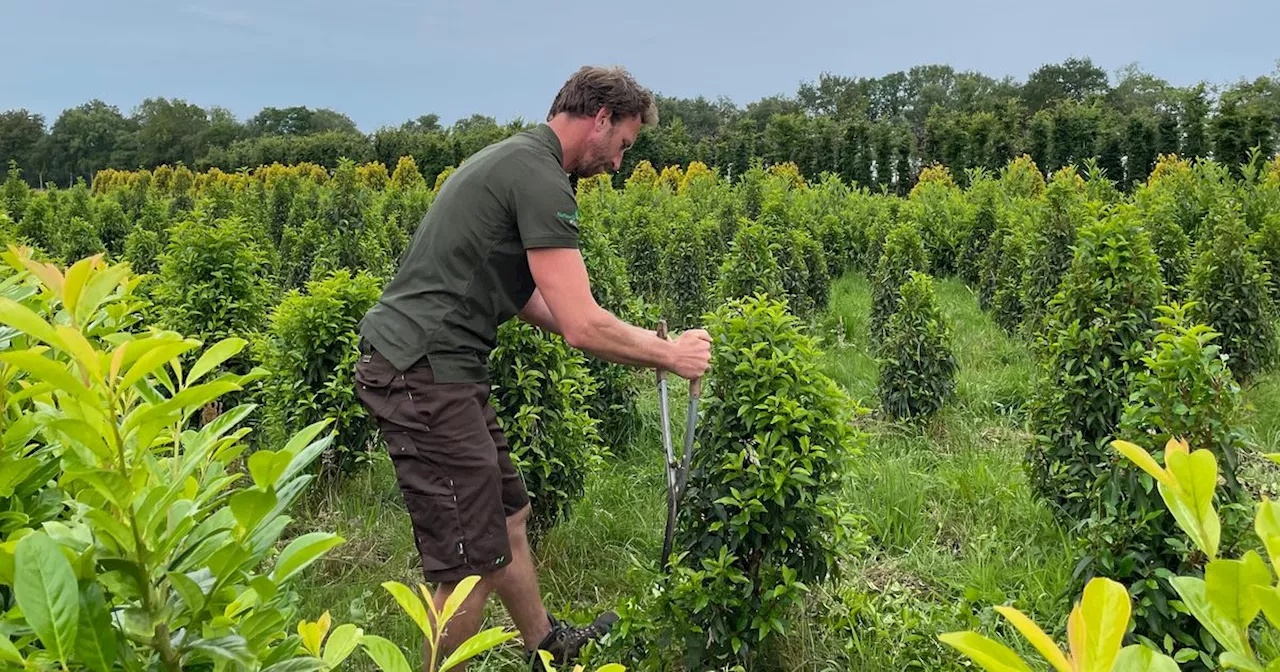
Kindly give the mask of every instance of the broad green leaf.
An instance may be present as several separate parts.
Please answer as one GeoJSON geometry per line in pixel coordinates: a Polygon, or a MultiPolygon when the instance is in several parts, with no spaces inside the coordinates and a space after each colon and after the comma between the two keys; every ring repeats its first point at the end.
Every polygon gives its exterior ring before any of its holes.
{"type": "Polygon", "coordinates": [[[90,451],[105,465],[116,465],[118,461],[118,456],[114,450],[105,443],[102,431],[91,426],[84,420],[77,418],[61,418],[48,424],[50,429],[63,433],[67,437],[90,451]]]}
{"type": "Polygon", "coordinates": [[[1122,649],[1116,660],[1113,668],[1114,672],[1179,672],[1179,666],[1174,660],[1165,655],[1144,646],[1136,645],[1131,645],[1122,649]]]}
{"type": "Polygon", "coordinates": [[[1200,624],[1204,626],[1217,641],[1229,650],[1238,651],[1250,651],[1245,634],[1241,631],[1229,614],[1222,613],[1206,594],[1206,584],[1204,580],[1193,577],[1177,576],[1169,580],[1186,606],[1200,624]]]}
{"type": "Polygon", "coordinates": [[[76,323],[83,323],[99,306],[104,298],[129,278],[131,270],[129,266],[122,264],[115,264],[94,274],[86,284],[81,294],[76,312],[76,323]]]}
{"type": "Polygon", "coordinates": [[[323,655],[324,662],[331,667],[336,667],[346,660],[359,643],[364,634],[363,630],[356,625],[348,623],[336,627],[325,644],[323,655]]]}
{"type": "Polygon", "coordinates": [[[225,607],[223,614],[226,618],[231,619],[255,605],[259,602],[259,596],[254,588],[247,588],[225,607]]]}
{"type": "Polygon", "coordinates": [[[1046,659],[1058,672],[1072,672],[1069,661],[1052,639],[1032,621],[1018,610],[1008,607],[999,606],[994,609],[1003,616],[1020,631],[1020,632],[1046,659]]]}
{"type": "Polygon", "coordinates": [[[330,669],[323,661],[317,658],[294,658],[274,664],[264,669],[263,672],[319,672],[330,669]]]}
{"type": "Polygon", "coordinates": [[[14,663],[20,665],[24,664],[24,660],[20,653],[10,640],[7,635],[0,635],[0,662],[14,663]]]}
{"type": "Polygon", "coordinates": [[[63,293],[64,278],[60,269],[52,263],[37,261],[29,257],[23,257],[21,261],[25,268],[41,281],[43,285],[53,292],[55,296],[61,297],[63,293]]]}
{"type": "Polygon", "coordinates": [[[417,625],[422,633],[428,637],[432,635],[432,628],[425,606],[415,593],[408,587],[401,583],[394,581],[388,581],[380,584],[394,597],[401,607],[417,625]]]}
{"type": "Polygon", "coordinates": [[[362,636],[361,641],[366,653],[383,672],[413,672],[408,663],[402,651],[392,642],[381,636],[367,634],[362,636]]]}
{"type": "Polygon", "coordinates": [[[277,502],[275,491],[243,490],[234,494],[230,499],[230,507],[235,518],[246,531],[252,531],[263,518],[270,512],[277,502]]]}
{"type": "Polygon", "coordinates": [[[271,578],[279,585],[316,560],[329,550],[345,541],[342,537],[330,533],[318,532],[312,532],[301,536],[293,540],[282,552],[272,573],[271,578]]]}
{"type": "Polygon", "coordinates": [[[1161,483],[1160,492],[1171,511],[1193,542],[1211,558],[1216,558],[1220,540],[1220,522],[1212,503],[1217,476],[1217,467],[1211,452],[1201,449],[1189,454],[1178,451],[1167,452],[1166,461],[1178,484],[1172,491],[1161,483]]]}
{"type": "Polygon", "coordinates": [[[1241,670],[1245,672],[1265,672],[1265,669],[1250,657],[1240,655],[1234,652],[1227,651],[1221,655],[1220,660],[1225,669],[1241,670]]]}
{"type": "Polygon", "coordinates": [[[1114,447],[1137,466],[1154,478],[1168,485],[1173,485],[1173,480],[1165,469],[1161,467],[1147,451],[1139,446],[1130,442],[1121,440],[1114,440],[1111,445],[1114,447]]]}
{"type": "Polygon", "coordinates": [[[102,373],[100,355],[78,330],[59,325],[57,329],[59,335],[62,339],[65,351],[71,355],[94,380],[102,380],[102,373]]]}
{"type": "Polygon", "coordinates": [[[946,633],[939,636],[940,641],[953,647],[970,658],[988,672],[1032,672],[1031,668],[1006,646],[972,631],[946,633]]]}
{"type": "Polygon", "coordinates": [[[201,610],[205,602],[205,595],[196,581],[185,574],[178,572],[168,572],[167,576],[171,584],[187,605],[192,612],[201,610]]]}
{"type": "Polygon", "coordinates": [[[1069,638],[1073,661],[1079,670],[1110,670],[1121,648],[1122,641],[1128,625],[1131,612],[1131,602],[1128,594],[1122,585],[1112,580],[1099,577],[1089,581],[1084,590],[1083,597],[1069,617],[1069,638]]]}
{"type": "Polygon", "coordinates": [[[29,624],[46,649],[52,656],[65,664],[73,655],[79,624],[80,599],[75,575],[70,563],[55,541],[43,533],[35,533],[22,538],[17,544],[15,556],[15,573],[14,596],[29,624]]]}
{"type": "Polygon", "coordinates": [[[450,621],[478,583],[481,577],[477,575],[473,575],[462,578],[457,584],[446,600],[441,612],[441,622],[446,623],[450,621]]]}
{"type": "Polygon", "coordinates": [[[192,367],[186,379],[186,385],[190,386],[204,375],[238,353],[247,345],[247,341],[241,338],[231,337],[222,340],[207,350],[192,367]]]}
{"type": "Polygon", "coordinates": [[[248,466],[255,485],[262,487],[275,487],[284,472],[292,458],[290,454],[267,450],[259,450],[250,455],[248,459],[248,466]]]}
{"type": "Polygon", "coordinates": [[[0,360],[20,369],[24,370],[43,381],[50,383],[59,389],[80,398],[87,398],[91,392],[63,364],[32,350],[20,351],[0,354],[0,360]]]}
{"type": "Polygon", "coordinates": [[[117,645],[116,634],[100,586],[93,585],[84,593],[80,611],[80,618],[75,648],[77,661],[83,664],[94,672],[109,672],[113,669],[117,654],[117,645]]]}
{"type": "Polygon", "coordinates": [[[245,667],[251,667],[255,662],[255,657],[248,647],[245,638],[240,635],[228,635],[212,639],[196,639],[189,644],[190,648],[206,654],[215,661],[220,660],[238,664],[245,667]]]}
{"type": "Polygon", "coordinates": [[[1268,498],[1264,497],[1262,502],[1257,505],[1254,528],[1258,537],[1263,541],[1273,567],[1280,571],[1280,505],[1268,498]]]}
{"type": "Polygon", "coordinates": [[[64,345],[54,328],[36,313],[25,306],[7,298],[0,297],[0,324],[5,324],[54,348],[64,349],[64,345]]]}
{"type": "Polygon", "coordinates": [[[495,627],[478,633],[464,642],[448,656],[439,668],[440,672],[446,672],[459,664],[514,638],[518,633],[505,631],[500,627],[495,627]]]}
{"type": "Polygon", "coordinates": [[[62,293],[64,307],[74,315],[77,311],[81,294],[90,275],[102,258],[102,254],[98,254],[80,259],[71,265],[66,271],[62,293]]]}
{"type": "Polygon", "coordinates": [[[138,358],[129,369],[119,387],[128,388],[163,366],[171,359],[197,346],[198,342],[192,339],[185,339],[166,342],[153,346],[138,358]]]}
{"type": "Polygon", "coordinates": [[[1271,587],[1272,576],[1263,559],[1254,550],[1249,550],[1238,560],[1213,560],[1205,568],[1205,588],[1208,599],[1220,613],[1231,619],[1240,630],[1246,631],[1261,607],[1255,591],[1254,586],[1271,587]]]}

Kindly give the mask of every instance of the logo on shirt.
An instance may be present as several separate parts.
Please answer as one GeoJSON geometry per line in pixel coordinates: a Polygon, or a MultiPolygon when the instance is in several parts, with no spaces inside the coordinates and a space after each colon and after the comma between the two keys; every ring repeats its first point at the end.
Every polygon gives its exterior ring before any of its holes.
{"type": "Polygon", "coordinates": [[[574,226],[578,226],[578,211],[575,209],[572,213],[558,212],[556,213],[556,217],[562,221],[574,226]]]}

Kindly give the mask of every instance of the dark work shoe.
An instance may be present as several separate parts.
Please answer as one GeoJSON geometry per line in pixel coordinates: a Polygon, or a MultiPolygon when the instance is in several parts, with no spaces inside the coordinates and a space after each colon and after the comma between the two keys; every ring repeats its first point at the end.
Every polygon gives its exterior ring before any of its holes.
{"type": "Polygon", "coordinates": [[[536,672],[546,671],[537,650],[545,650],[552,655],[552,664],[558,667],[577,658],[580,651],[587,642],[599,639],[607,633],[618,619],[617,613],[608,610],[596,618],[590,625],[583,627],[576,627],[548,615],[551,622],[551,631],[539,644],[536,650],[531,653],[532,669],[536,672]]]}

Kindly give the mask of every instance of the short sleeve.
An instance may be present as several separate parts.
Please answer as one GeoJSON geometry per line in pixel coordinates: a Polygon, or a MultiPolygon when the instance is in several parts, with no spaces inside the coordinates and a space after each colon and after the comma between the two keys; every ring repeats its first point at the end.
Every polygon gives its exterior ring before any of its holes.
{"type": "Polygon", "coordinates": [[[579,247],[578,207],[568,179],[556,166],[553,171],[541,166],[529,166],[528,170],[514,177],[512,189],[512,204],[522,244],[527,249],[553,247],[579,247]]]}

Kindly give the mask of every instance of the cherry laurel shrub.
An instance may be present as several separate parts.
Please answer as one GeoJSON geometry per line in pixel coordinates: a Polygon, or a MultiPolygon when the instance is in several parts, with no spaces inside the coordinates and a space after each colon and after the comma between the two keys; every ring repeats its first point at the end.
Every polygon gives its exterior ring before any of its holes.
{"type": "Polygon", "coordinates": [[[892,418],[898,420],[927,420],[936,414],[954,394],[957,363],[950,344],[951,334],[950,327],[937,303],[932,276],[913,271],[901,286],[898,309],[889,319],[885,340],[879,351],[879,375],[877,391],[883,410],[892,418]]]}
{"type": "Polygon", "coordinates": [[[326,419],[332,421],[337,436],[320,462],[323,473],[343,473],[352,469],[366,457],[368,448],[376,438],[376,426],[356,396],[353,383],[354,369],[358,355],[358,322],[376,301],[381,290],[381,282],[364,272],[353,275],[344,269],[334,272],[326,280],[309,282],[305,292],[291,289],[271,314],[265,336],[259,343],[261,366],[272,374],[264,383],[266,437],[270,443],[276,443],[305,426],[326,419]]]}
{"type": "Polygon", "coordinates": [[[82,259],[65,270],[35,261],[24,251],[11,250],[3,256],[12,270],[0,290],[0,427],[0,568],[0,663],[7,668],[82,670],[280,669],[322,669],[323,662],[306,654],[295,631],[296,576],[344,540],[325,531],[286,536],[291,518],[285,513],[313,477],[303,472],[332,439],[321,422],[307,427],[273,449],[256,451],[240,466],[252,405],[239,405],[198,430],[185,427],[207,402],[240,388],[262,372],[217,374],[218,364],[241,351],[247,341],[233,337],[205,344],[172,331],[138,327],[136,282],[125,265],[107,266],[99,256],[82,259]],[[191,354],[191,367],[178,362],[182,354],[191,354]]]}
{"type": "Polygon", "coordinates": [[[500,326],[497,345],[490,354],[491,398],[500,425],[510,445],[512,460],[522,475],[532,503],[529,531],[532,543],[536,543],[545,532],[568,516],[573,504],[583,496],[586,476],[599,463],[603,454],[598,427],[599,422],[589,411],[597,386],[587,370],[584,354],[573,349],[558,335],[545,332],[520,320],[512,319],[500,326]]]}
{"type": "Polygon", "coordinates": [[[819,348],[781,301],[757,295],[730,301],[708,316],[707,329],[714,340],[713,357],[686,494],[681,506],[671,574],[661,581],[647,614],[657,622],[654,649],[660,654],[673,644],[685,648],[687,669],[720,669],[724,664],[747,661],[773,635],[786,633],[795,608],[813,584],[831,577],[849,539],[850,519],[839,498],[839,486],[847,461],[861,452],[861,437],[852,424],[860,410],[837,384],[821,372],[819,348]]]}
{"type": "Polygon", "coordinates": [[[870,328],[873,344],[878,348],[885,340],[889,319],[898,308],[900,287],[909,279],[912,271],[927,272],[928,260],[919,229],[912,224],[904,222],[889,231],[872,278],[872,306],[870,320],[870,328]]]}
{"type": "Polygon", "coordinates": [[[1063,288],[1050,303],[1044,336],[1036,343],[1041,372],[1030,406],[1031,429],[1035,437],[1028,450],[1029,471],[1034,491],[1073,523],[1088,519],[1097,505],[1086,494],[1107,469],[1107,442],[1114,434],[1154,333],[1156,307],[1161,303],[1163,287],[1159,264],[1133,210],[1125,208],[1081,230],[1073,261],[1064,274],[1063,288]]]}

